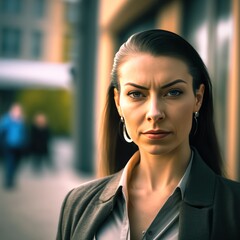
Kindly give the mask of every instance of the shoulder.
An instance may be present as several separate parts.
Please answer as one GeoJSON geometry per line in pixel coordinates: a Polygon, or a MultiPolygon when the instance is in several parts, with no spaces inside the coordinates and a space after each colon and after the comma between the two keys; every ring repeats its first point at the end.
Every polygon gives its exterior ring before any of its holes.
{"type": "Polygon", "coordinates": [[[225,232],[225,236],[227,233],[230,239],[240,239],[239,237],[240,231],[239,233],[240,213],[240,204],[239,206],[240,198],[240,183],[222,177],[218,176],[216,178],[216,183],[214,203],[213,209],[214,208],[215,223],[216,229],[218,226],[217,232],[225,232]],[[219,226],[223,226],[224,223],[224,229],[219,228],[219,226]]]}
{"type": "Polygon", "coordinates": [[[232,202],[240,201],[240,183],[229,180],[223,177],[218,175],[212,171],[209,167],[203,160],[195,149],[191,170],[186,188],[185,195],[185,199],[190,202],[193,203],[193,202],[204,203],[207,201],[208,204],[214,200],[217,204],[217,202],[221,203],[225,201],[232,202]]]}
{"type": "Polygon", "coordinates": [[[116,193],[119,182],[119,180],[121,176],[121,172],[118,172],[118,173],[102,178],[90,181],[80,185],[79,187],[73,189],[69,192],[65,198],[64,204],[67,209],[71,208],[72,209],[74,208],[79,210],[85,208],[89,205],[94,204],[99,201],[101,196],[108,194],[109,194],[111,198],[115,193],[116,193]]]}
{"type": "Polygon", "coordinates": [[[10,124],[11,122],[11,120],[9,116],[8,115],[4,115],[0,120],[0,130],[6,130],[10,124]]]}
{"type": "Polygon", "coordinates": [[[239,223],[240,219],[240,208],[239,204],[240,200],[240,183],[235,181],[233,181],[223,177],[217,175],[216,180],[216,184],[215,191],[214,196],[215,194],[215,206],[217,210],[221,213],[225,211],[226,214],[230,214],[233,218],[233,214],[238,220],[239,223]]]}
{"type": "MultiPolygon", "coordinates": [[[[62,205],[59,222],[58,229],[58,236],[66,235],[67,237],[76,228],[79,222],[83,225],[89,224],[89,222],[96,218],[97,211],[100,207],[100,202],[104,202],[104,200],[101,200],[101,196],[109,196],[109,200],[116,192],[121,174],[120,172],[113,175],[99,179],[87,182],[72,190],[66,196],[62,205]]],[[[60,236],[58,239],[62,239],[60,236]]]]}
{"type": "Polygon", "coordinates": [[[2,124],[6,124],[11,121],[11,119],[7,113],[6,115],[2,116],[1,120],[0,121],[2,124]]]}
{"type": "Polygon", "coordinates": [[[219,176],[217,176],[217,185],[218,191],[223,192],[225,192],[227,194],[234,195],[234,197],[237,197],[240,201],[240,183],[223,177],[219,176]]]}
{"type": "Polygon", "coordinates": [[[72,200],[74,200],[80,198],[85,198],[101,194],[103,190],[104,190],[106,186],[115,176],[116,175],[112,175],[102,178],[93,180],[82,184],[76,188],[73,189],[70,193],[68,198],[72,200]]]}

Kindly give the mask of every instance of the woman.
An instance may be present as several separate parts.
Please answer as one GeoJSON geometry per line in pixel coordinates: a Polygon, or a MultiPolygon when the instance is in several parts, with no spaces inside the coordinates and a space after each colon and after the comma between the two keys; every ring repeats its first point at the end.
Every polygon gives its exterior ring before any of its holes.
{"type": "Polygon", "coordinates": [[[211,82],[203,62],[192,46],[179,36],[171,32],[160,30],[150,30],[133,35],[121,47],[115,57],[112,72],[112,80],[108,92],[103,129],[103,151],[102,172],[105,177],[85,184],[71,191],[66,198],[63,205],[59,225],[57,239],[189,239],[240,239],[240,232],[239,228],[240,220],[240,184],[226,179],[222,177],[222,163],[213,122],[213,108],[211,82]],[[119,123],[123,135],[119,134],[117,130],[119,123]]]}

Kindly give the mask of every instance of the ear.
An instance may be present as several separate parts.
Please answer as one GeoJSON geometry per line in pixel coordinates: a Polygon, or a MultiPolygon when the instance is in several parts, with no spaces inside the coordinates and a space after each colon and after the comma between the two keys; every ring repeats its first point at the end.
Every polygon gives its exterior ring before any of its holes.
{"type": "Polygon", "coordinates": [[[122,116],[122,114],[120,104],[120,95],[119,91],[115,88],[114,89],[114,99],[116,107],[120,116],[122,116]]]}
{"type": "Polygon", "coordinates": [[[199,88],[199,89],[196,90],[196,95],[195,93],[196,97],[195,95],[196,100],[194,110],[194,112],[199,111],[201,107],[203,100],[205,88],[205,85],[203,84],[201,84],[199,88]]]}

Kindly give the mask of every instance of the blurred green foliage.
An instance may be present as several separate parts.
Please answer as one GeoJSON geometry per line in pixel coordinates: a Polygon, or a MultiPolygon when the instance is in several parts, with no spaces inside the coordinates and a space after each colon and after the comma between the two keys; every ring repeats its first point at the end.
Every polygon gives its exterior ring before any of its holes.
{"type": "Polygon", "coordinates": [[[66,136],[71,135],[72,121],[72,111],[73,107],[72,98],[72,94],[70,91],[59,89],[61,90],[55,90],[35,89],[33,90],[24,90],[17,93],[16,97],[16,101],[22,104],[24,111],[27,123],[31,124],[35,115],[40,112],[45,114],[47,116],[50,128],[53,134],[57,135],[66,136]]]}

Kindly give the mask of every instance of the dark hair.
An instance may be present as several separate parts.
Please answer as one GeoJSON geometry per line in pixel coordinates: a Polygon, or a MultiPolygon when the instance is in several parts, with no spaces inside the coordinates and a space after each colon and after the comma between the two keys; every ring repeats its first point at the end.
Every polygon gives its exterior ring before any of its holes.
{"type": "Polygon", "coordinates": [[[191,146],[196,148],[208,166],[216,173],[220,175],[222,174],[222,161],[220,152],[213,120],[213,110],[212,87],[211,81],[207,70],[201,58],[194,48],[185,40],[177,34],[168,31],[157,29],[153,30],[149,30],[134,34],[123,44],[115,56],[112,71],[112,77],[107,96],[102,128],[102,157],[101,162],[103,175],[108,175],[116,172],[123,168],[131,156],[137,150],[137,146],[134,143],[130,144],[124,141],[118,131],[120,119],[114,100],[114,88],[119,89],[118,72],[120,66],[130,57],[140,53],[148,53],[154,56],[169,56],[176,57],[184,61],[188,65],[189,71],[193,78],[193,87],[194,95],[201,84],[205,84],[205,88],[203,100],[198,119],[198,127],[197,131],[194,135],[195,128],[194,123],[189,137],[191,146]]]}

